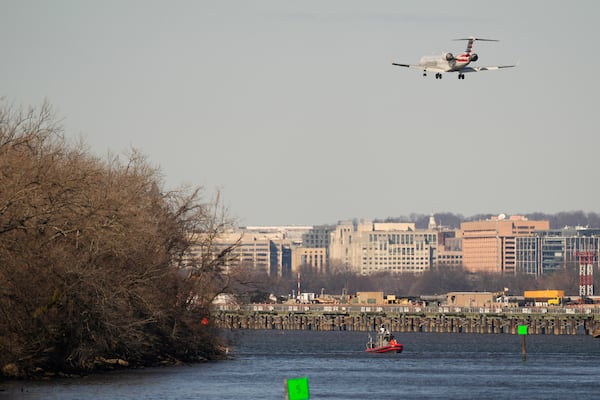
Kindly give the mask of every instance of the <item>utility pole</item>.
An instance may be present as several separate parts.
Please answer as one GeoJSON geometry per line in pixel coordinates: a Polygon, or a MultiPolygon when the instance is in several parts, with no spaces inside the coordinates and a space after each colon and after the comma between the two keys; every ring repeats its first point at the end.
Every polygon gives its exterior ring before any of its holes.
{"type": "Polygon", "coordinates": [[[297,302],[300,303],[301,301],[301,276],[300,272],[298,272],[297,279],[297,302]]]}

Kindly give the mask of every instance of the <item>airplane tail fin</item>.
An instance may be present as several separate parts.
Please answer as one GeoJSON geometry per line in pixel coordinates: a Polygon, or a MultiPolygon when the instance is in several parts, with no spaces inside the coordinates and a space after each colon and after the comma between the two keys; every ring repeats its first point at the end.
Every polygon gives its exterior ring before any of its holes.
{"type": "Polygon", "coordinates": [[[467,46],[465,52],[461,54],[458,58],[459,61],[471,61],[471,59],[474,53],[473,52],[473,47],[474,41],[497,41],[499,40],[492,39],[488,39],[473,37],[468,37],[470,38],[453,39],[456,41],[468,41],[467,46]]]}

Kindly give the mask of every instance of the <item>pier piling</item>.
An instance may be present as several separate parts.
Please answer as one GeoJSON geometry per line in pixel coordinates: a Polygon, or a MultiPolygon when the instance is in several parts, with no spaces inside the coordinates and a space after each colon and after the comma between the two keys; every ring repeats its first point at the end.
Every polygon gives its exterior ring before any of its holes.
{"type": "Polygon", "coordinates": [[[518,325],[528,325],[529,334],[576,335],[587,335],[600,332],[600,313],[587,312],[578,314],[571,312],[550,314],[546,312],[534,313],[529,310],[520,313],[516,310],[478,313],[474,312],[436,312],[432,310],[411,309],[403,308],[399,310],[381,307],[361,307],[356,310],[347,308],[330,310],[311,306],[277,307],[265,305],[257,306],[215,310],[213,316],[217,326],[224,329],[306,330],[329,331],[373,331],[382,324],[399,333],[424,332],[454,333],[505,334],[517,334],[518,325]]]}

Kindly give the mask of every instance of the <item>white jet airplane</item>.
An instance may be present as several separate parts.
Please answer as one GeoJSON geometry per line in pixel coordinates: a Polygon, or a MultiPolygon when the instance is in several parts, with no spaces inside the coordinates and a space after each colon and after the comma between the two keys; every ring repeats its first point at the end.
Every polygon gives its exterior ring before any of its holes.
{"type": "Polygon", "coordinates": [[[482,67],[473,67],[468,65],[478,60],[478,55],[473,52],[473,45],[474,41],[497,41],[499,40],[470,37],[471,38],[454,39],[458,41],[468,41],[467,47],[464,53],[456,57],[450,52],[432,56],[426,56],[422,57],[419,63],[415,65],[411,64],[402,64],[392,62],[392,65],[423,70],[423,76],[427,76],[427,72],[435,72],[435,79],[441,79],[444,72],[458,72],[458,79],[465,79],[465,73],[500,69],[514,67],[517,65],[488,66],[482,67]]]}

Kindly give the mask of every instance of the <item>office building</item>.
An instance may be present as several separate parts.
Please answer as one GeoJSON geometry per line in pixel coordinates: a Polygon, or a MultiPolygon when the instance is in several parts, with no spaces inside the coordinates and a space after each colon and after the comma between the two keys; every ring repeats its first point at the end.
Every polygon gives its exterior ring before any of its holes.
{"type": "Polygon", "coordinates": [[[337,225],[331,236],[329,249],[330,263],[338,263],[346,266],[358,274],[367,275],[380,272],[395,273],[422,273],[428,270],[437,262],[438,232],[434,230],[416,230],[414,223],[373,223],[369,221],[364,221],[357,223],[347,221],[337,225]]]}
{"type": "Polygon", "coordinates": [[[292,272],[295,273],[300,272],[302,268],[310,271],[314,273],[323,274],[328,271],[328,248],[320,247],[295,247],[292,252],[292,272]]]}
{"type": "Polygon", "coordinates": [[[586,252],[591,252],[595,254],[594,263],[597,267],[600,253],[599,252],[600,229],[592,229],[579,227],[573,228],[568,228],[536,231],[531,237],[523,237],[517,238],[517,272],[539,276],[550,273],[566,267],[579,265],[579,254],[586,252]]]}
{"type": "Polygon", "coordinates": [[[242,266],[256,272],[272,276],[287,276],[292,273],[293,249],[301,244],[303,234],[310,230],[311,226],[252,226],[233,230],[219,235],[211,244],[210,248],[203,247],[201,239],[192,250],[192,256],[203,256],[216,257],[226,249],[231,249],[228,255],[224,266],[225,272],[234,267],[242,266]]]}
{"type": "Polygon", "coordinates": [[[531,221],[522,216],[512,216],[507,218],[502,215],[487,220],[461,223],[462,239],[463,265],[468,271],[475,272],[513,274],[517,272],[517,240],[524,237],[533,237],[536,231],[549,229],[549,221],[531,221]]]}

